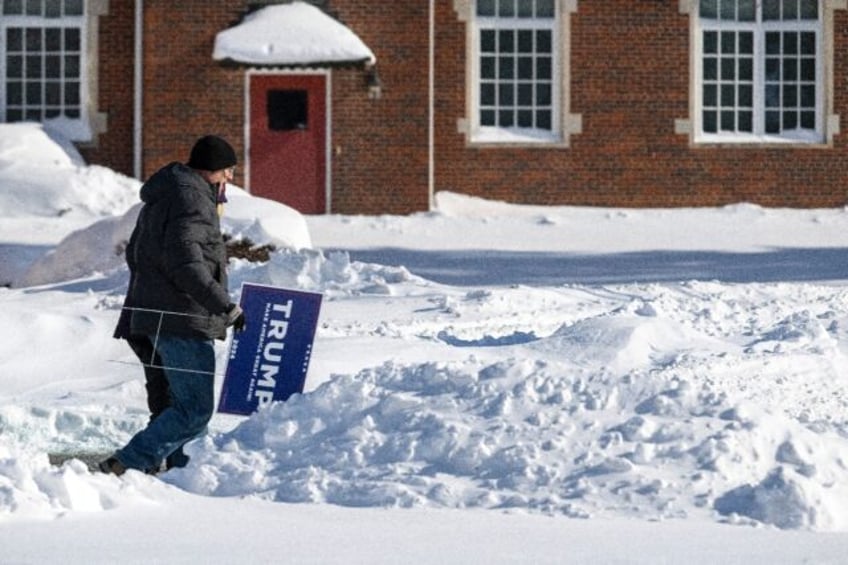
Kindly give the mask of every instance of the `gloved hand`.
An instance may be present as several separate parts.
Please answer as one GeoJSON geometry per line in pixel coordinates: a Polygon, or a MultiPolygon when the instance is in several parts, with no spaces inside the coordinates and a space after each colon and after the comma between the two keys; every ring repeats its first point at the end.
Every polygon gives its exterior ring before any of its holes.
{"type": "Polygon", "coordinates": [[[241,332],[246,326],[246,321],[244,313],[242,309],[239,305],[232,303],[226,313],[227,316],[226,325],[228,327],[232,326],[236,332],[241,332]]]}

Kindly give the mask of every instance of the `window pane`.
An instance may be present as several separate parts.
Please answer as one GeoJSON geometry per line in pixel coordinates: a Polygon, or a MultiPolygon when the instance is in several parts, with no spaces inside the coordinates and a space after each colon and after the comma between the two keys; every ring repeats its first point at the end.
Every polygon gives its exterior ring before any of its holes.
{"type": "Polygon", "coordinates": [[[765,75],[766,80],[771,82],[780,80],[780,59],[774,58],[767,58],[765,66],[766,77],[765,75]]]}
{"type": "Polygon", "coordinates": [[[42,92],[41,83],[33,81],[34,82],[26,82],[26,104],[33,106],[40,106],[42,103],[42,92]]]}
{"type": "Polygon", "coordinates": [[[801,87],[801,95],[800,106],[803,108],[815,108],[816,102],[816,90],[814,85],[805,85],[801,87]]]}
{"type": "Polygon", "coordinates": [[[59,108],[47,108],[45,112],[45,117],[49,119],[52,118],[56,118],[60,116],[61,112],[59,108]]]}
{"type": "Polygon", "coordinates": [[[42,0],[26,0],[26,15],[42,16],[42,0]]]}
{"type": "Polygon", "coordinates": [[[480,33],[481,44],[480,47],[482,52],[487,53],[492,53],[496,52],[496,43],[495,39],[496,35],[494,30],[482,30],[480,33]]]}
{"type": "Polygon", "coordinates": [[[720,18],[723,20],[730,20],[732,21],[736,19],[735,8],[736,8],[736,4],[735,0],[721,0],[720,5],[720,18]]]}
{"type": "Polygon", "coordinates": [[[23,50],[23,30],[19,28],[8,28],[7,31],[7,51],[19,52],[23,50]]]}
{"type": "Polygon", "coordinates": [[[717,32],[712,31],[708,31],[703,33],[703,52],[706,54],[716,54],[718,51],[717,47],[718,45],[718,36],[717,32]]]}
{"type": "Polygon", "coordinates": [[[498,119],[500,127],[514,127],[514,113],[510,110],[501,110],[498,114],[498,119]]]}
{"type": "Polygon", "coordinates": [[[816,44],[815,33],[811,32],[802,32],[800,35],[800,53],[804,55],[815,55],[816,51],[816,44]]]}
{"type": "Polygon", "coordinates": [[[721,105],[724,107],[731,107],[736,105],[735,97],[735,88],[731,85],[721,85],[721,105]]]}
{"type": "Polygon", "coordinates": [[[481,105],[486,106],[493,106],[495,103],[495,89],[494,84],[488,83],[483,83],[480,88],[480,101],[481,105]]]}
{"type": "Polygon", "coordinates": [[[528,80],[533,78],[533,57],[520,57],[518,60],[518,78],[528,80]]]}
{"type": "Polygon", "coordinates": [[[77,108],[66,108],[64,112],[65,116],[72,119],[79,119],[80,117],[80,110],[77,108]]]}
{"type": "Polygon", "coordinates": [[[753,81],[753,59],[749,58],[743,58],[738,61],[739,66],[738,73],[739,79],[745,81],[753,81]]]}
{"type": "Polygon", "coordinates": [[[783,0],[783,9],[782,20],[796,20],[798,17],[798,0],[783,0]]]}
{"type": "Polygon", "coordinates": [[[814,81],[816,74],[816,67],[814,59],[802,59],[800,65],[800,79],[804,81],[814,81]]]}
{"type": "Polygon", "coordinates": [[[753,88],[747,85],[739,86],[738,93],[738,103],[739,107],[752,108],[753,106],[753,88]]]}
{"type": "Polygon", "coordinates": [[[711,84],[713,85],[705,85],[703,91],[703,105],[706,107],[716,107],[718,98],[717,95],[717,85],[711,84]]]}
{"type": "Polygon", "coordinates": [[[783,95],[782,106],[785,108],[792,108],[798,106],[798,97],[797,88],[794,84],[792,85],[785,85],[783,88],[783,95]]]}
{"type": "Polygon", "coordinates": [[[703,80],[715,80],[718,78],[718,74],[717,70],[718,66],[718,60],[715,58],[705,58],[703,64],[703,80]]]}
{"type": "Polygon", "coordinates": [[[61,75],[61,57],[57,55],[51,55],[45,57],[45,72],[44,76],[47,78],[59,78],[61,75]]]}
{"type": "Polygon", "coordinates": [[[51,105],[57,105],[57,106],[61,104],[61,84],[58,82],[51,82],[46,82],[45,89],[45,98],[46,104],[51,105]]]}
{"type": "Polygon", "coordinates": [[[80,104],[79,83],[77,82],[65,82],[65,104],[71,106],[77,106],[80,104]]]}
{"type": "Polygon", "coordinates": [[[499,45],[497,50],[501,53],[511,53],[515,52],[515,31],[511,30],[500,30],[498,34],[499,45]]]}
{"type": "Polygon", "coordinates": [[[67,78],[76,78],[80,77],[80,60],[79,56],[65,56],[65,71],[64,76],[67,78]]]}
{"type": "Polygon", "coordinates": [[[495,79],[495,57],[481,57],[480,70],[481,78],[486,79],[495,79]]]}
{"type": "Polygon", "coordinates": [[[722,131],[735,131],[735,116],[734,112],[730,111],[723,111],[720,113],[721,127],[720,125],[722,131]]]}
{"type": "Polygon", "coordinates": [[[533,88],[532,84],[523,83],[518,85],[518,106],[532,106],[533,102],[533,88]]]}
{"type": "Polygon", "coordinates": [[[740,32],[738,40],[739,40],[739,45],[738,52],[741,54],[753,54],[753,32],[740,32]]]}
{"type": "Polygon", "coordinates": [[[732,54],[736,52],[736,36],[735,32],[721,32],[721,54],[732,54]]]}
{"type": "Polygon", "coordinates": [[[5,0],[3,3],[3,14],[10,15],[21,15],[23,12],[23,0],[5,0]]]}
{"type": "Polygon", "coordinates": [[[813,112],[806,111],[800,113],[801,117],[801,127],[805,129],[815,129],[815,113],[813,112]]]}
{"type": "Polygon", "coordinates": [[[542,54],[547,53],[552,53],[552,35],[550,31],[546,30],[538,30],[536,34],[537,38],[536,45],[537,45],[536,52],[542,54]]]}
{"type": "Polygon", "coordinates": [[[779,85],[773,84],[768,84],[765,89],[765,97],[766,107],[771,108],[776,108],[780,106],[780,89],[779,85]]]}
{"type": "Polygon", "coordinates": [[[751,112],[744,111],[739,113],[738,117],[739,121],[738,126],[738,131],[742,132],[753,133],[753,113],[751,112]]]}
{"type": "Polygon", "coordinates": [[[550,57],[539,57],[537,60],[537,79],[546,80],[550,80],[552,77],[552,62],[550,57]]]}
{"type": "Polygon", "coordinates": [[[796,59],[785,59],[783,69],[783,77],[784,81],[789,81],[796,82],[798,78],[798,67],[796,59]]]}
{"type": "Polygon", "coordinates": [[[26,70],[26,78],[42,78],[42,59],[40,55],[34,56],[26,56],[25,60],[26,70]]]}
{"type": "Polygon", "coordinates": [[[480,121],[482,126],[496,126],[495,116],[495,112],[492,110],[484,110],[480,112],[480,121]]]}
{"type": "Polygon", "coordinates": [[[764,20],[776,20],[780,19],[780,4],[781,0],[763,0],[763,8],[762,6],[764,20]]]}
{"type": "Polygon", "coordinates": [[[533,53],[533,34],[532,30],[520,30],[518,33],[518,53],[533,53]]]}
{"type": "Polygon", "coordinates": [[[533,18],[533,10],[534,0],[518,0],[518,16],[522,18],[533,18]]]}
{"type": "Polygon", "coordinates": [[[554,0],[536,0],[536,14],[538,18],[555,18],[555,7],[554,0]]]}
{"type": "Polygon", "coordinates": [[[783,54],[788,55],[793,55],[798,54],[798,35],[794,32],[785,32],[783,35],[783,54]]]}
{"type": "Polygon", "coordinates": [[[536,102],[538,106],[548,106],[552,104],[552,93],[551,86],[546,84],[541,84],[537,86],[537,91],[536,102]]]}
{"type": "Polygon", "coordinates": [[[23,57],[18,55],[8,56],[7,61],[6,78],[23,78],[23,57]]]}
{"type": "Polygon", "coordinates": [[[552,115],[551,111],[547,110],[536,111],[536,126],[538,129],[551,130],[552,128],[552,115]]]}
{"type": "Polygon", "coordinates": [[[45,16],[49,18],[59,18],[62,14],[61,15],[62,0],[46,0],[45,5],[45,16]]]}
{"type": "Polygon", "coordinates": [[[42,117],[42,113],[40,109],[27,109],[24,114],[27,121],[32,121],[36,122],[41,121],[42,117]]]}
{"type": "Polygon", "coordinates": [[[42,51],[42,30],[38,28],[27,28],[25,31],[25,42],[27,51],[42,51]]]}
{"type": "Polygon", "coordinates": [[[704,111],[702,115],[702,127],[705,133],[717,133],[717,112],[713,111],[704,111]]]}
{"type": "Polygon", "coordinates": [[[751,22],[755,21],[756,17],[755,6],[755,0],[739,0],[738,13],[738,17],[739,21],[744,21],[751,22]]]}
{"type": "Polygon", "coordinates": [[[724,57],[721,61],[721,78],[724,80],[735,80],[735,59],[724,57]]]}
{"type": "Polygon", "coordinates": [[[808,20],[814,20],[818,19],[818,0],[801,0],[801,6],[800,15],[801,19],[808,20]]]}
{"type": "Polygon", "coordinates": [[[69,51],[80,51],[80,29],[67,28],[65,31],[65,49],[69,51]]]}
{"type": "Polygon", "coordinates": [[[716,19],[718,14],[717,0],[700,0],[700,17],[706,19],[716,19]]]}
{"type": "Polygon", "coordinates": [[[788,112],[783,112],[783,129],[789,129],[787,130],[796,129],[798,126],[797,113],[793,111],[788,112]]]}
{"type": "Polygon", "coordinates": [[[512,106],[515,102],[513,85],[511,83],[507,84],[500,84],[498,88],[498,104],[502,106],[512,106]]]}
{"type": "Polygon", "coordinates": [[[477,16],[490,17],[495,15],[495,0],[477,0],[477,16]]]}
{"type": "Polygon", "coordinates": [[[23,86],[21,82],[16,81],[7,83],[7,98],[6,103],[12,105],[21,105],[23,102],[23,86]]]}
{"type": "Polygon", "coordinates": [[[61,40],[61,28],[47,28],[45,31],[45,50],[48,52],[60,52],[62,47],[61,40]]]}
{"type": "Polygon", "coordinates": [[[766,32],[766,54],[781,54],[780,41],[780,32],[766,32]]]}
{"type": "Polygon", "coordinates": [[[533,114],[532,110],[518,110],[518,127],[529,128],[533,127],[533,114]]]}
{"type": "Polygon", "coordinates": [[[502,17],[515,17],[515,0],[499,0],[499,8],[498,15],[502,17]]]}
{"type": "Polygon", "coordinates": [[[499,78],[504,79],[513,79],[515,76],[515,61],[513,57],[502,57],[499,61],[499,78]]]}

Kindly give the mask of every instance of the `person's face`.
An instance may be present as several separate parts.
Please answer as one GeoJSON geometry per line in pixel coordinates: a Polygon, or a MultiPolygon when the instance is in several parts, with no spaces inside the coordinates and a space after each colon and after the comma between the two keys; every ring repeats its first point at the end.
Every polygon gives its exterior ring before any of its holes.
{"type": "Polygon", "coordinates": [[[207,172],[204,176],[209,184],[217,185],[228,182],[232,182],[233,178],[234,178],[235,166],[215,171],[207,172]]]}

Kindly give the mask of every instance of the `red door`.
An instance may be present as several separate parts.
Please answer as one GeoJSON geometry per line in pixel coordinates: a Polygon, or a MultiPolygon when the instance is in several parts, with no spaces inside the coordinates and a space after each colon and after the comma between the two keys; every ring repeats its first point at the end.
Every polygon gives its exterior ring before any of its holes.
{"type": "Polygon", "coordinates": [[[326,214],[326,81],[324,75],[252,75],[249,80],[250,106],[249,190],[251,194],[279,201],[303,213],[310,214],[326,214]]]}

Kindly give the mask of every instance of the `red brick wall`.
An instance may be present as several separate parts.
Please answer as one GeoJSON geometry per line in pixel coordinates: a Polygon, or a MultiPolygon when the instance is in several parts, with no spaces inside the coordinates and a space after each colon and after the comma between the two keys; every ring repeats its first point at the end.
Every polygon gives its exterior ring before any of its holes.
{"type": "Polygon", "coordinates": [[[404,213],[416,210],[426,210],[428,206],[427,179],[427,120],[428,2],[419,0],[400,2],[364,2],[360,0],[333,0],[330,5],[340,20],[351,28],[376,55],[378,72],[382,83],[381,99],[369,100],[364,71],[360,70],[333,71],[333,122],[332,211],[339,213],[404,213]]]}
{"type": "MultiPolygon", "coordinates": [[[[466,114],[466,25],[459,21],[451,0],[437,0],[435,188],[520,203],[650,207],[718,205],[746,201],[768,206],[828,207],[846,204],[848,150],[843,135],[836,135],[833,147],[690,146],[688,136],[673,133],[675,120],[689,118],[689,15],[680,14],[678,0],[635,2],[631,0],[580,1],[571,21],[571,113],[582,115],[582,133],[572,135],[568,148],[469,147],[456,122],[466,114]]],[[[337,69],[332,72],[332,211],[338,213],[405,213],[427,209],[427,122],[428,1],[378,2],[331,0],[330,9],[375,51],[383,87],[382,99],[369,100],[362,69],[337,69]]],[[[215,35],[234,21],[247,3],[243,0],[145,0],[144,176],[170,160],[184,160],[196,136],[212,132],[229,138],[243,159],[244,69],[222,67],[210,59],[215,35]]],[[[131,84],[131,65],[101,57],[101,107],[110,111],[110,130],[98,149],[86,153],[123,171],[131,158],[131,97],[121,83],[131,84]]],[[[843,88],[848,78],[848,10],[835,11],[834,112],[848,121],[848,105],[843,88]]],[[[127,3],[113,1],[110,16],[101,23],[101,44],[128,47],[132,18],[127,3]]]]}
{"type": "MultiPolygon", "coordinates": [[[[223,136],[233,145],[241,163],[244,158],[244,74],[241,69],[225,67],[212,60],[214,40],[217,33],[237,20],[245,5],[243,0],[145,0],[144,27],[145,56],[144,60],[143,174],[145,178],[170,161],[187,161],[192,144],[198,137],[210,133],[223,136]]],[[[241,185],[243,168],[238,168],[235,182],[241,185]]]]}
{"type": "Polygon", "coordinates": [[[109,4],[109,14],[100,18],[98,40],[100,49],[98,83],[99,94],[96,111],[107,114],[107,130],[97,138],[92,145],[80,148],[81,153],[87,162],[104,164],[126,175],[133,175],[133,95],[134,3],[123,0],[111,0],[109,4]]]}

